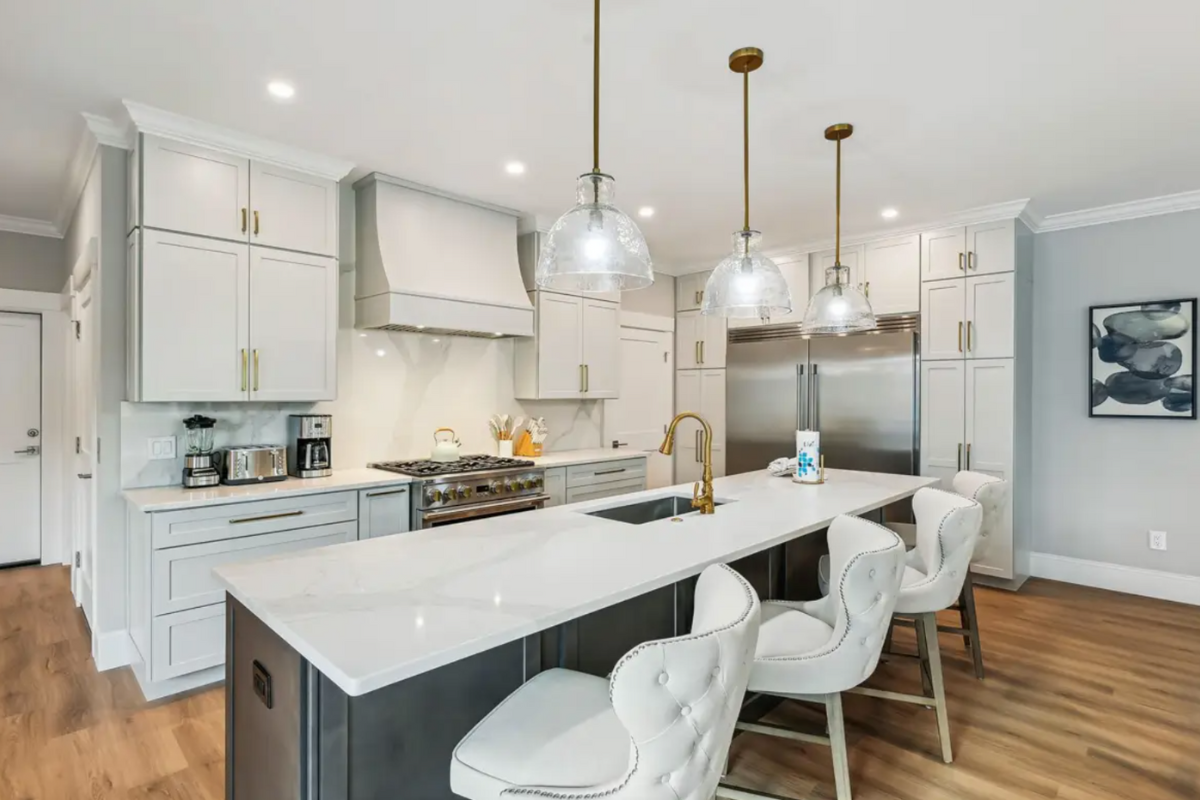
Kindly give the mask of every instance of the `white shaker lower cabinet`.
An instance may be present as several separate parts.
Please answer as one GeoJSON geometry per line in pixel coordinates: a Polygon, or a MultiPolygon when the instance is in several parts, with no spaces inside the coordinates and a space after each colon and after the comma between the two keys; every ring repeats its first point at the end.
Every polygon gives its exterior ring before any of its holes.
{"type": "Polygon", "coordinates": [[[545,491],[549,498],[544,507],[552,507],[566,504],[566,467],[556,467],[545,469],[544,484],[545,491]]]}
{"type": "Polygon", "coordinates": [[[399,487],[359,490],[358,539],[374,538],[408,532],[411,525],[411,502],[409,485],[399,487]]]}
{"type": "MultiPolygon", "coordinates": [[[[713,431],[712,455],[714,477],[723,477],[725,473],[725,388],[726,370],[682,370],[676,372],[676,413],[691,411],[697,413],[709,423],[713,431]]],[[[675,483],[700,481],[703,471],[702,427],[692,419],[685,419],[676,427],[675,448],[675,483]]]]}
{"type": "Polygon", "coordinates": [[[566,488],[566,502],[573,503],[601,499],[644,490],[646,486],[646,458],[631,458],[627,459],[566,466],[565,470],[566,488]]]}
{"type": "Polygon", "coordinates": [[[921,442],[922,474],[942,479],[942,489],[951,490],[950,481],[962,467],[965,450],[965,362],[959,361],[927,361],[921,365],[921,442]]]}
{"type": "Polygon", "coordinates": [[[337,395],[336,346],[338,303],[338,267],[336,259],[251,246],[249,275],[250,381],[250,400],[277,402],[335,400],[337,395]]]}

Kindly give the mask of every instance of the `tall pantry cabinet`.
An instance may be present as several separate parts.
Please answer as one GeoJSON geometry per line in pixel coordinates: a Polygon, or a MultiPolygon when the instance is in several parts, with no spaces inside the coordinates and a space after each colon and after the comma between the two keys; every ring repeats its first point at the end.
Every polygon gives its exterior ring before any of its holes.
{"type": "Polygon", "coordinates": [[[1012,502],[1005,519],[982,539],[972,571],[1018,585],[1029,573],[1031,510],[1032,351],[1033,253],[1032,233],[1019,219],[1002,221],[933,231],[922,235],[921,292],[921,474],[941,478],[946,489],[957,470],[970,470],[1002,477],[1012,485],[1012,502]]]}
{"type": "MultiPolygon", "coordinates": [[[[712,452],[713,477],[725,476],[725,441],[726,419],[725,394],[727,319],[721,316],[706,316],[701,313],[704,291],[710,272],[683,275],[676,279],[676,353],[675,408],[677,413],[691,411],[700,415],[710,424],[713,433],[712,452]]],[[[677,428],[674,455],[674,479],[677,484],[700,481],[703,473],[703,455],[701,426],[691,419],[681,422],[677,428]]]]}
{"type": "Polygon", "coordinates": [[[318,401],[335,399],[338,272],[338,180],[282,167],[275,164],[140,132],[130,164],[128,276],[128,398],[133,401],[318,401]]]}

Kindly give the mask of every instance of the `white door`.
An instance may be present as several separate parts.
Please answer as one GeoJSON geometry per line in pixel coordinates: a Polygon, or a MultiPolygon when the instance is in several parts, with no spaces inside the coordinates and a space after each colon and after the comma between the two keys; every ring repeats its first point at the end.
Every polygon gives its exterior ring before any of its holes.
{"type": "Polygon", "coordinates": [[[143,226],[231,240],[248,241],[250,226],[249,203],[250,165],[247,159],[167,139],[146,135],[141,149],[143,177],[143,226]]]}
{"type": "Polygon", "coordinates": [[[41,557],[41,319],[40,315],[0,312],[0,360],[5,374],[0,383],[0,506],[3,510],[3,521],[0,525],[0,565],[39,561],[41,557]]]}
{"type": "Polygon", "coordinates": [[[250,257],[249,297],[250,399],[262,401],[306,401],[335,400],[337,392],[336,354],[338,271],[337,259],[252,247],[250,257]]]}
{"type": "Polygon", "coordinates": [[[1013,454],[1013,359],[996,359],[992,360],[975,360],[966,362],[965,410],[965,440],[968,448],[964,458],[964,468],[1011,480],[1011,466],[1013,454]]]}
{"type": "Polygon", "coordinates": [[[676,355],[675,360],[677,369],[695,369],[700,367],[700,349],[705,330],[703,318],[699,310],[694,310],[676,313],[676,355]]]}
{"type": "Polygon", "coordinates": [[[141,282],[141,380],[143,401],[235,401],[248,399],[249,317],[249,249],[247,245],[151,230],[144,231],[141,282]]]}
{"type": "Polygon", "coordinates": [[[962,360],[965,352],[965,281],[953,280],[949,281],[925,282],[922,286],[921,325],[922,355],[925,360],[962,360]]]}
{"type": "Polygon", "coordinates": [[[1000,272],[1012,272],[1015,268],[1015,221],[1011,219],[969,226],[966,230],[966,245],[968,253],[966,264],[966,275],[990,274],[1000,272]]]}
{"type": "Polygon", "coordinates": [[[77,441],[73,487],[73,523],[75,556],[73,578],[76,599],[90,625],[94,626],[93,589],[95,585],[96,523],[96,496],[94,476],[96,461],[96,382],[97,346],[95,332],[96,311],[94,289],[97,282],[95,266],[85,275],[77,275],[74,316],[76,325],[74,344],[73,406],[75,413],[73,428],[77,441]]]}
{"type": "MultiPolygon", "coordinates": [[[[831,250],[816,254],[812,257],[810,273],[810,289],[812,293],[818,291],[826,285],[826,270],[834,265],[836,260],[836,250],[831,250]]],[[[849,269],[849,275],[848,284],[853,285],[859,285],[863,282],[862,271],[862,258],[864,250],[862,246],[842,247],[840,256],[841,264],[849,269]]]]}
{"type": "Polygon", "coordinates": [[[591,399],[609,399],[619,397],[621,389],[621,331],[619,319],[619,305],[585,297],[583,302],[582,350],[585,367],[585,397],[591,399]]]}
{"type": "Polygon", "coordinates": [[[250,242],[254,244],[329,256],[337,256],[338,212],[338,184],[334,181],[255,161],[250,163],[250,195],[251,199],[250,242]]]}
{"type": "Polygon", "coordinates": [[[965,249],[966,234],[964,227],[955,227],[926,233],[921,236],[922,246],[921,273],[922,281],[961,277],[965,275],[966,260],[965,249]]]}
{"type": "Polygon", "coordinates": [[[966,350],[968,358],[1011,358],[1014,354],[1014,273],[1010,272],[968,278],[966,282],[965,317],[967,323],[966,350]]]}
{"type": "Polygon", "coordinates": [[[919,312],[921,296],[920,261],[920,239],[918,235],[874,242],[866,245],[864,259],[864,289],[876,315],[919,312]]]}
{"type": "Polygon", "coordinates": [[[647,454],[647,488],[657,488],[673,484],[671,459],[658,451],[671,418],[674,368],[672,353],[672,338],[669,332],[622,327],[620,333],[620,398],[607,401],[604,412],[605,444],[616,442],[619,448],[647,454]]]}
{"type": "Polygon", "coordinates": [[[720,315],[705,315],[701,313],[697,324],[702,334],[701,343],[699,350],[700,360],[700,367],[706,369],[723,369],[726,365],[727,335],[727,319],[720,315]]]}
{"type": "Polygon", "coordinates": [[[726,423],[726,370],[720,370],[702,370],[700,380],[700,400],[701,414],[710,425],[713,431],[713,477],[724,477],[724,462],[726,423]]]}
{"type": "Polygon", "coordinates": [[[583,301],[580,297],[547,292],[537,292],[538,331],[537,335],[539,395],[541,399],[579,398],[583,396],[582,340],[583,312],[583,301]]]}
{"type": "Polygon", "coordinates": [[[951,479],[963,466],[965,413],[964,392],[964,361],[943,361],[922,363],[921,396],[921,475],[940,478],[945,489],[951,489],[951,479]]]}

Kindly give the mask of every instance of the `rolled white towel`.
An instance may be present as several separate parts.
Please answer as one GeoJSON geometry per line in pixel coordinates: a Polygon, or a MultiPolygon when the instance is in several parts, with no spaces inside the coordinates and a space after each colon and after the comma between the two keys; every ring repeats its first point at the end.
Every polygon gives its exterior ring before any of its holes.
{"type": "Polygon", "coordinates": [[[777,458],[769,464],[768,469],[771,475],[779,477],[791,475],[795,474],[798,464],[797,459],[793,458],[777,458]]]}

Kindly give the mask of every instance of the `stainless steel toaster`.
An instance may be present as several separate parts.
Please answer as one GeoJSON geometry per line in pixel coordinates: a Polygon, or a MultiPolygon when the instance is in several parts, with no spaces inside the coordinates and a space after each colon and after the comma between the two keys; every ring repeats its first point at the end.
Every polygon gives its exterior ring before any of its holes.
{"type": "Polygon", "coordinates": [[[284,480],[287,478],[287,448],[283,445],[252,445],[232,446],[220,453],[219,466],[223,484],[235,485],[284,480]]]}

